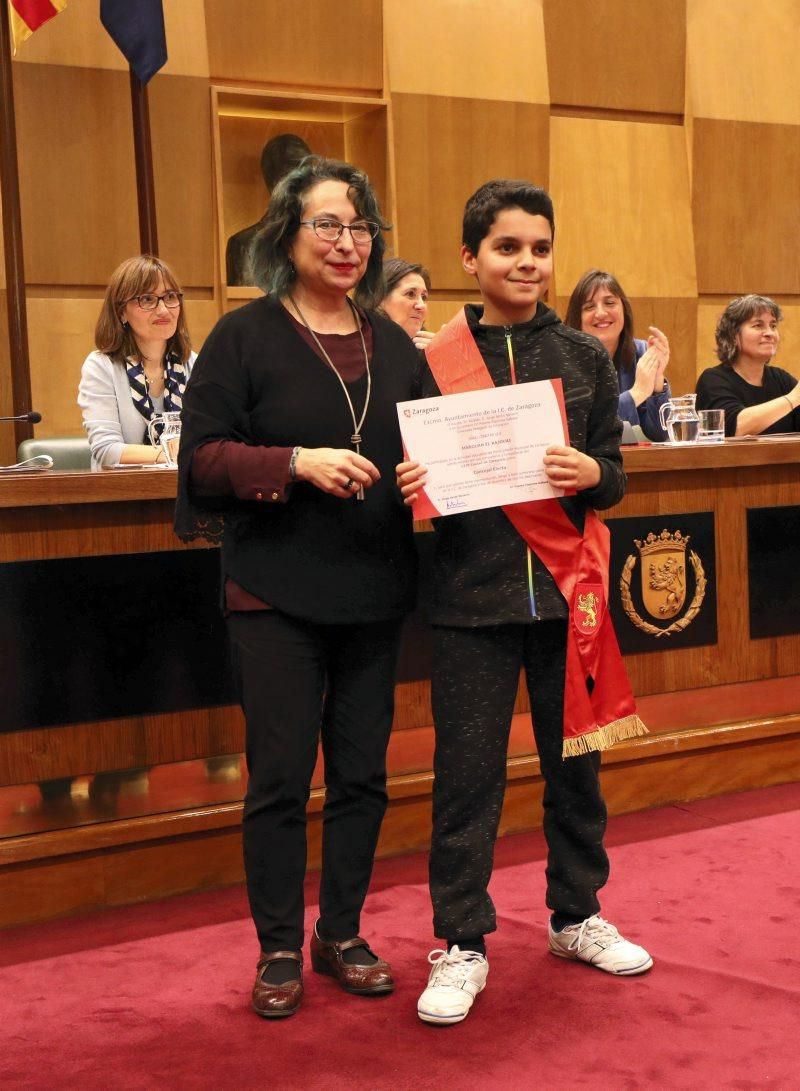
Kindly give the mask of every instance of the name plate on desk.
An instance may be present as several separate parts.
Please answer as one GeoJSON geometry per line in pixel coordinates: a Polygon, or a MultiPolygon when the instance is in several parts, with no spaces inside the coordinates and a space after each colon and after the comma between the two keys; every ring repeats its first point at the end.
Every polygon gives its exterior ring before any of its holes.
{"type": "Polygon", "coordinates": [[[612,616],[621,651],[629,654],[717,644],[716,577],[714,514],[708,512],[682,515],[660,515],[612,519],[605,521],[611,533],[611,556],[609,597],[612,616]]]}

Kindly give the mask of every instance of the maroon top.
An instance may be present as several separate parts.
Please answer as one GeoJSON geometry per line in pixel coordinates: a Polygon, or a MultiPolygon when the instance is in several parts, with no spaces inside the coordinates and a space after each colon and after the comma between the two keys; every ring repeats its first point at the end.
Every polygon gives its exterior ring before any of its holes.
{"type": "MultiPolygon", "coordinates": [[[[200,495],[210,496],[233,495],[240,499],[268,502],[287,502],[291,483],[289,464],[293,448],[252,446],[233,440],[214,440],[195,450],[190,469],[191,487],[200,495]]],[[[362,377],[366,370],[360,332],[356,331],[349,334],[316,334],[344,382],[353,383],[362,377]]],[[[228,611],[256,610],[269,609],[268,605],[230,579],[226,579],[225,590],[226,607],[228,611]]],[[[320,358],[324,360],[309,330],[287,311],[288,316],[296,330],[320,358]]],[[[372,328],[362,316],[362,330],[367,353],[371,361],[373,346],[372,328]]]]}

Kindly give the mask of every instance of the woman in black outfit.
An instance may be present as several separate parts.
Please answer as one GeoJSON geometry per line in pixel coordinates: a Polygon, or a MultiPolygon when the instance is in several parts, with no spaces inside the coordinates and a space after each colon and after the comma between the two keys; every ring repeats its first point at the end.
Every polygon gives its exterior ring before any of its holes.
{"type": "Polygon", "coordinates": [[[778,325],[782,318],[780,306],[768,297],[750,294],[732,300],[721,315],[716,330],[716,352],[721,364],[703,371],[696,386],[697,409],[723,409],[725,413],[725,434],[729,436],[790,433],[800,431],[800,384],[789,372],[771,365],[780,341],[778,325]]]}
{"type": "Polygon", "coordinates": [[[205,343],[184,400],[177,530],[184,538],[216,512],[224,521],[221,550],[225,606],[246,727],[248,778],[243,833],[248,896],[261,947],[252,1004],[262,1017],[281,1017],[295,1012],[302,997],[303,883],[306,866],[306,805],[321,734],[325,763],[320,916],[310,943],[313,970],[331,975],[350,993],[387,993],[394,987],[390,968],[357,934],[386,801],[385,755],[393,716],[394,672],[401,625],[415,598],[415,557],[411,520],[394,485],[394,466],[403,457],[395,405],[411,396],[418,355],[407,335],[389,319],[364,311],[347,297],[374,297],[382,276],[382,216],[366,175],[348,164],[311,157],[288,175],[273,192],[266,223],[254,247],[254,265],[267,295],[221,318],[205,343]]]}

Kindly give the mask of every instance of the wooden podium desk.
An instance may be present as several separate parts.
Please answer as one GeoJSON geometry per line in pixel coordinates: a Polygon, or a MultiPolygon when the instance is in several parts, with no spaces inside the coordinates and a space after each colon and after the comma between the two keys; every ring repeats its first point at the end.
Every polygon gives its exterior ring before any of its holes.
{"type": "MultiPolygon", "coordinates": [[[[176,473],[168,470],[120,470],[94,474],[47,472],[0,476],[0,584],[5,684],[0,710],[0,926],[238,881],[241,877],[239,824],[244,786],[241,715],[214,662],[220,647],[216,550],[207,543],[181,544],[171,531],[176,473]],[[187,582],[189,587],[172,611],[185,628],[165,642],[166,621],[146,601],[187,582]],[[201,664],[184,678],[186,660],[201,664]]],[[[629,491],[620,506],[605,514],[614,545],[609,595],[632,682],[650,735],[618,746],[603,758],[604,788],[612,813],[800,778],[800,534],[791,536],[800,514],[800,437],[688,448],[639,447],[624,450],[629,491]],[[671,623],[684,627],[655,637],[631,622],[664,628],[642,605],[644,565],[653,563],[633,543],[669,536],[666,547],[685,540],[685,600],[671,623]],[[767,597],[778,588],[774,617],[751,599],[751,577],[767,597]],[[629,574],[629,614],[620,614],[620,560],[629,574]],[[772,586],[752,567],[765,543],[772,586]]],[[[390,802],[379,851],[385,855],[425,848],[429,837],[432,737],[424,623],[412,618],[397,691],[397,715],[389,756],[390,802]]],[[[502,832],[530,828],[541,822],[541,782],[526,711],[528,699],[520,688],[511,735],[502,832]]],[[[319,769],[309,809],[311,862],[318,861],[322,793],[319,769]]],[[[420,531],[423,556],[431,538],[420,531]]]]}

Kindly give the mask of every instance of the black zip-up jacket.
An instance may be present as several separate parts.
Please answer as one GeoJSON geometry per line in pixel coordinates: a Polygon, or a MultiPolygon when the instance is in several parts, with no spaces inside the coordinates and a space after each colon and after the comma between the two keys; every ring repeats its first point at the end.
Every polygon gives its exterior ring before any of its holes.
{"type": "MultiPolygon", "coordinates": [[[[581,529],[586,508],[608,509],[624,496],[626,482],[619,445],[622,428],[617,412],[619,393],[615,369],[606,351],[596,339],[564,325],[553,311],[540,303],[532,321],[506,327],[480,325],[482,307],[469,305],[465,309],[469,327],[496,386],[511,385],[508,339],[513,347],[517,383],[562,378],[571,445],[599,461],[601,478],[597,486],[559,501],[577,528],[581,529]]],[[[535,607],[529,594],[528,547],[499,507],[434,519],[437,536],[429,614],[433,624],[474,627],[567,617],[567,606],[548,571],[535,556],[531,556],[535,607]]],[[[420,396],[429,397],[441,394],[426,363],[421,372],[420,396]]]]}

